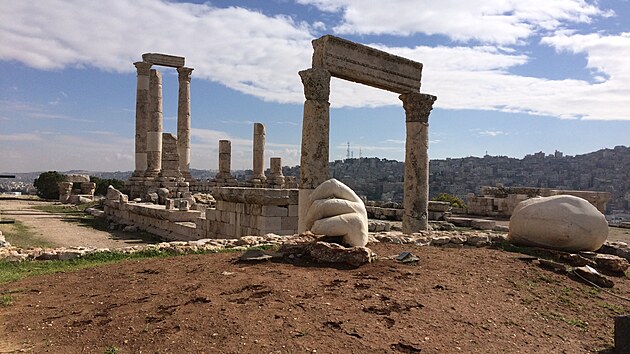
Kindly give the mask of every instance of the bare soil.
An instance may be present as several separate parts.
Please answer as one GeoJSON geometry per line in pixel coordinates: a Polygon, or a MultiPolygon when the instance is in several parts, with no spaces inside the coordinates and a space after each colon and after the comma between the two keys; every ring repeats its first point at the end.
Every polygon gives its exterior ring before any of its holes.
{"type": "MultiPolygon", "coordinates": [[[[19,351],[45,353],[372,353],[612,353],[614,316],[630,313],[630,302],[582,283],[578,280],[541,269],[523,255],[491,249],[457,249],[385,244],[369,244],[382,259],[355,269],[318,264],[302,258],[286,262],[245,263],[237,261],[238,252],[131,261],[72,272],[33,277],[0,286],[0,296],[11,299],[12,304],[0,308],[0,353],[19,351]],[[421,260],[414,264],[402,264],[383,257],[410,250],[421,260]]],[[[55,215],[28,209],[34,202],[0,202],[3,216],[21,220],[44,238],[65,246],[118,247],[145,241],[127,234],[121,236],[88,228],[55,215]]],[[[617,275],[612,293],[630,298],[630,278],[617,275]]],[[[628,241],[621,228],[620,239],[628,241]]]]}
{"type": "MultiPolygon", "coordinates": [[[[385,244],[368,245],[380,256],[395,255],[402,251],[411,251],[421,258],[416,264],[404,264],[388,259],[350,269],[312,263],[307,259],[297,258],[291,262],[244,263],[237,261],[238,252],[131,261],[68,273],[33,277],[0,286],[0,294],[10,294],[14,304],[0,309],[0,352],[23,350],[36,353],[103,353],[116,346],[119,353],[504,353],[611,353],[614,316],[630,312],[629,302],[565,276],[542,270],[522,255],[491,249],[457,249],[385,244]]],[[[613,293],[628,296],[630,292],[630,278],[614,277],[613,293]]]]}
{"type": "Polygon", "coordinates": [[[34,235],[35,241],[39,240],[56,247],[72,247],[119,248],[140,244],[153,243],[158,241],[140,233],[126,233],[119,230],[98,230],[86,224],[84,219],[79,218],[75,215],[71,215],[60,213],[51,213],[33,209],[34,206],[58,205],[59,203],[43,201],[1,199],[0,204],[0,218],[5,219],[10,219],[22,222],[34,235]]]}

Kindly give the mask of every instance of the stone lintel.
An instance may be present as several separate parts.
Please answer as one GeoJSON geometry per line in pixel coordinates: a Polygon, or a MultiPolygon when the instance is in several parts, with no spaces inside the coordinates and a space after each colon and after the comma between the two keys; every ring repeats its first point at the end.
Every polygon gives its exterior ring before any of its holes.
{"type": "Polygon", "coordinates": [[[335,77],[402,94],[412,92],[419,92],[423,64],[363,45],[330,35],[327,35],[312,41],[314,50],[311,67],[324,69],[328,71],[335,77]]]}
{"type": "Polygon", "coordinates": [[[185,66],[185,58],[183,57],[163,54],[157,53],[144,53],[142,56],[143,61],[150,63],[154,65],[158,65],[177,68],[185,66]]]}
{"type": "Polygon", "coordinates": [[[298,204],[298,189],[281,189],[259,188],[235,187],[218,187],[213,189],[212,194],[217,201],[222,201],[238,203],[256,204],[263,205],[285,205],[298,204]]]}

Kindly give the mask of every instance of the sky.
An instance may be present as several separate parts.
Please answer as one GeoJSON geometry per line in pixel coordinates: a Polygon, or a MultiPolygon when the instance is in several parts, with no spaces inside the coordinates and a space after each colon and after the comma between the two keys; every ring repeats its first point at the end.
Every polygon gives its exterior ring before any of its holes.
{"type": "MultiPolygon", "coordinates": [[[[194,68],[191,85],[191,168],[218,169],[218,139],[232,140],[232,169],[249,169],[252,165],[253,122],[266,124],[266,168],[270,157],[281,157],[284,165],[299,165],[304,94],[298,71],[311,67],[312,40],[330,34],[424,63],[421,92],[438,96],[430,117],[430,159],[499,155],[520,158],[532,153],[561,151],[569,156],[630,143],[630,2],[626,0],[438,0],[270,0],[232,1],[116,0],[100,1],[66,0],[26,1],[0,0],[0,172],[25,172],[51,170],[129,171],[134,169],[136,62],[147,52],[185,56],[186,66],[194,68]]],[[[404,161],[405,126],[402,105],[396,94],[333,78],[330,99],[330,161],[346,158],[349,143],[352,157],[377,157],[404,161]]],[[[174,68],[157,67],[163,74],[164,132],[176,133],[178,79],[174,68]]]]}

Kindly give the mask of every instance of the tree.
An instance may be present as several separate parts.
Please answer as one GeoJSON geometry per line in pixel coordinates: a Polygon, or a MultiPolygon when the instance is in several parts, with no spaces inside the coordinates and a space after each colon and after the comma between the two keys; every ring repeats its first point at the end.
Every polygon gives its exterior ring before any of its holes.
{"type": "Polygon", "coordinates": [[[65,181],[65,175],[59,173],[55,171],[49,171],[40,174],[38,178],[36,178],[33,184],[37,189],[37,195],[45,199],[59,199],[59,190],[58,183],[65,181]]]}
{"type": "Polygon", "coordinates": [[[107,194],[108,186],[111,185],[115,188],[119,190],[124,189],[124,181],[117,179],[104,179],[94,176],[90,176],[90,181],[96,183],[95,195],[99,195],[104,196],[107,194]]]}
{"type": "Polygon", "coordinates": [[[445,193],[440,193],[437,197],[433,199],[434,201],[447,202],[453,207],[460,208],[465,208],[465,203],[459,198],[453,195],[445,193]]]}

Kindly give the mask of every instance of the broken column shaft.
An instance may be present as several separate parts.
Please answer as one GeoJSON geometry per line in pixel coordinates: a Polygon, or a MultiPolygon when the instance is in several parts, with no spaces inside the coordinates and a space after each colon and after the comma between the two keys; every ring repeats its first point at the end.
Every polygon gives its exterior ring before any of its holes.
{"type": "Polygon", "coordinates": [[[252,182],[255,184],[259,184],[264,182],[266,178],[264,174],[264,161],[265,139],[266,132],[265,131],[265,126],[261,123],[254,123],[253,144],[253,167],[252,182]]]}

